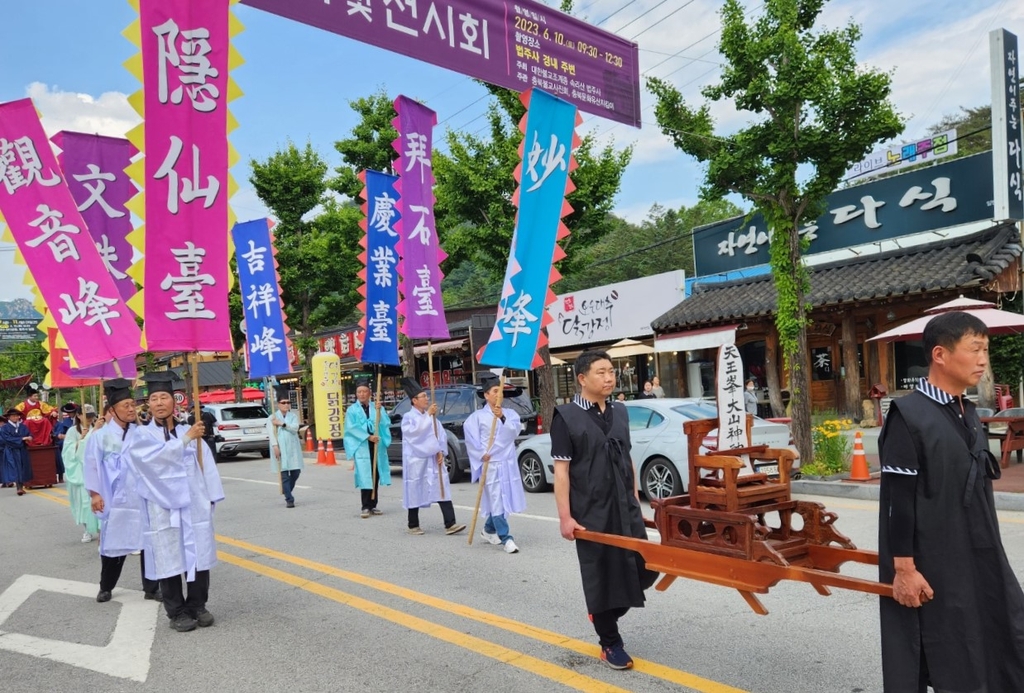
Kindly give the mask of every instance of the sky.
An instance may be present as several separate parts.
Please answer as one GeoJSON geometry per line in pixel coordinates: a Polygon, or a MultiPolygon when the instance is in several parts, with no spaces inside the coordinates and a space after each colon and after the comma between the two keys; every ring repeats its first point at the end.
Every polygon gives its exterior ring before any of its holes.
{"type": "MultiPolygon", "coordinates": [[[[245,63],[232,74],[245,95],[231,105],[240,126],[230,137],[242,160],[232,171],[241,188],[231,201],[239,220],[257,218],[268,214],[248,182],[248,161],[265,159],[290,141],[302,146],[308,141],[333,167],[341,162],[332,142],[348,136],[358,119],[347,103],[382,89],[392,97],[402,94],[421,100],[438,113],[439,128],[434,139],[440,143],[447,128],[483,135],[488,98],[484,89],[466,76],[238,4],[232,11],[246,28],[235,40],[245,63]]],[[[4,48],[0,53],[0,103],[31,96],[41,113],[48,135],[66,129],[120,137],[139,120],[126,100],[140,85],[121,64],[136,50],[120,33],[135,17],[126,0],[0,0],[0,19],[4,27],[4,48]]],[[[861,64],[893,73],[893,102],[907,120],[904,140],[921,138],[944,115],[990,102],[988,32],[1002,27],[1024,38],[1024,4],[1018,0],[832,0],[826,6],[818,26],[837,28],[853,20],[864,31],[857,53],[861,64]]],[[[576,0],[578,17],[639,44],[641,78],[661,77],[675,84],[689,103],[701,103],[700,89],[717,81],[722,59],[717,50],[720,0],[576,0]]],[[[641,87],[643,126],[637,129],[585,113],[581,132],[594,134],[600,142],[635,146],[633,161],[625,173],[614,211],[632,222],[643,221],[654,204],[672,208],[696,203],[703,174],[699,163],[675,149],[654,123],[654,98],[641,87]]],[[[0,300],[31,297],[12,261],[13,246],[0,242],[0,300]]],[[[723,130],[736,130],[748,122],[748,115],[717,104],[711,110],[723,130]]],[[[761,2],[747,0],[750,18],[760,13],[761,2]]],[[[557,0],[541,0],[556,7],[557,0]]]]}

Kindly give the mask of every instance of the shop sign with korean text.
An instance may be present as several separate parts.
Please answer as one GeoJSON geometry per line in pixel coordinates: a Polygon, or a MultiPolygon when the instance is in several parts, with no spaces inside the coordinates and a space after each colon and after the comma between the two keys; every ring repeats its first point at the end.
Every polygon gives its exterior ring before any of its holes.
{"type": "MultiPolygon", "coordinates": [[[[992,152],[986,152],[833,192],[827,199],[826,212],[813,224],[804,226],[799,232],[811,241],[807,255],[851,247],[993,218],[992,152]]],[[[737,217],[696,229],[693,234],[696,276],[701,277],[769,263],[769,231],[761,214],[757,213],[749,219],[737,217]]]]}
{"type": "Polygon", "coordinates": [[[1017,36],[1003,29],[990,32],[990,50],[992,78],[992,125],[994,193],[994,218],[998,220],[1024,220],[1024,172],[1020,92],[1020,55],[1017,36]]]}
{"type": "Polygon", "coordinates": [[[957,131],[952,129],[944,132],[937,133],[913,142],[896,145],[876,151],[851,166],[844,175],[844,180],[856,185],[883,174],[889,174],[931,160],[955,156],[958,151],[957,131]]]}
{"type": "Polygon", "coordinates": [[[132,314],[119,294],[113,279],[107,270],[65,181],[31,99],[0,104],[0,211],[43,300],[53,315],[77,366],[91,366],[139,353],[141,334],[132,314]]]}
{"type": "Polygon", "coordinates": [[[580,110],[637,127],[641,124],[638,45],[534,0],[306,0],[242,0],[245,4],[522,93],[535,86],[576,105],[580,110]]]}

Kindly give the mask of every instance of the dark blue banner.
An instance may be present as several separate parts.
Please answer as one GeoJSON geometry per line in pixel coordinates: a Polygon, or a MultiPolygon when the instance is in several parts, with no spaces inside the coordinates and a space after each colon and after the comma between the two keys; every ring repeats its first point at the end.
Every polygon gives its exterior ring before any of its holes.
{"type": "Polygon", "coordinates": [[[365,282],[365,334],[361,362],[400,366],[399,354],[397,305],[399,301],[397,264],[398,260],[396,222],[400,217],[397,204],[399,197],[394,186],[399,177],[369,170],[365,172],[366,228],[363,278],[365,282]]]}
{"type": "Polygon", "coordinates": [[[231,231],[235,247],[240,292],[244,316],[250,378],[260,378],[291,373],[286,340],[286,332],[273,249],[273,242],[268,219],[258,219],[236,224],[231,231]]]}

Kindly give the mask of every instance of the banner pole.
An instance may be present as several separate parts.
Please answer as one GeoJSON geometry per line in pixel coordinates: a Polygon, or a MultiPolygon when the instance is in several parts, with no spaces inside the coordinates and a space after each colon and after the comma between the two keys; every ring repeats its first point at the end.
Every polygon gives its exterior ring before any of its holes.
{"type": "MultiPolygon", "coordinates": [[[[427,340],[428,354],[428,369],[430,400],[431,405],[436,404],[435,393],[432,342],[433,341],[427,340]]],[[[444,457],[438,462],[439,470],[439,479],[442,500],[445,495],[445,474],[444,457]]],[[[436,414],[433,417],[433,429],[435,434],[435,438],[439,438],[438,424],[436,414]]]]}
{"type": "MultiPolygon", "coordinates": [[[[201,416],[201,409],[199,399],[198,366],[198,352],[192,352],[189,356],[190,369],[192,384],[192,390],[194,417],[194,421],[199,424],[202,421],[201,416]]],[[[201,472],[205,472],[203,458],[203,452],[202,439],[196,440],[197,450],[197,460],[201,472]]]]}
{"type": "Polygon", "coordinates": [[[378,466],[381,446],[380,433],[382,398],[382,374],[380,365],[374,363],[374,369],[376,373],[376,409],[374,429],[375,434],[379,437],[374,449],[374,455],[371,461],[371,499],[376,501],[376,491],[378,475],[378,466]]]}

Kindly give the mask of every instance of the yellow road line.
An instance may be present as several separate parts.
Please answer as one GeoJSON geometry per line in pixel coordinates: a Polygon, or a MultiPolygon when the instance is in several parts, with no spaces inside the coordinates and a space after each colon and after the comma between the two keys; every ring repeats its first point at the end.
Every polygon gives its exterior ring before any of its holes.
{"type": "MultiPolygon", "coordinates": [[[[599,646],[467,606],[411,590],[400,586],[273,550],[218,534],[217,539],[221,543],[355,583],[475,621],[591,657],[599,657],[599,646]]],[[[634,659],[634,669],[639,672],[705,693],[745,693],[739,689],[670,667],[642,659],[634,659]]]]}
{"type": "Polygon", "coordinates": [[[27,493],[50,501],[68,507],[70,506],[70,502],[57,496],[42,492],[42,490],[26,489],[27,493]]]}
{"type": "Polygon", "coordinates": [[[485,640],[431,622],[298,576],[262,565],[218,550],[219,559],[230,564],[293,586],[388,621],[540,676],[551,681],[582,691],[603,691],[628,693],[628,689],[618,687],[485,640]]]}

